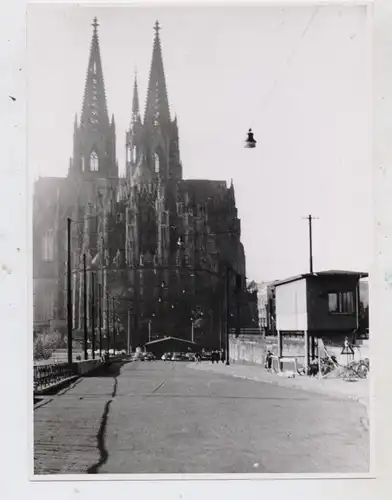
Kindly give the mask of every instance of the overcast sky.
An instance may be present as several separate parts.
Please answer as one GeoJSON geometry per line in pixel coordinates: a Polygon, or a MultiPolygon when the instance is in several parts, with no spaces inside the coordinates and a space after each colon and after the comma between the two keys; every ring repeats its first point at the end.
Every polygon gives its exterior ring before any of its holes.
{"type": "Polygon", "coordinates": [[[258,281],[278,279],[308,271],[308,225],[302,218],[311,213],[320,218],[314,222],[314,270],[347,269],[368,271],[371,264],[371,194],[369,92],[365,9],[360,7],[289,8],[245,7],[196,7],[96,8],[46,4],[28,6],[28,127],[29,167],[32,176],[66,176],[72,149],[74,113],[80,114],[92,32],[91,21],[96,14],[100,23],[99,36],[109,113],[114,113],[117,127],[117,155],[121,172],[125,169],[125,132],[130,122],[134,73],[137,67],[141,103],[143,111],[152,52],[154,22],[158,19],[162,27],[160,31],[169,100],[172,114],[177,113],[184,178],[233,179],[247,260],[247,276],[258,281]],[[250,126],[254,131],[258,147],[252,150],[244,149],[243,141],[250,126]]]}

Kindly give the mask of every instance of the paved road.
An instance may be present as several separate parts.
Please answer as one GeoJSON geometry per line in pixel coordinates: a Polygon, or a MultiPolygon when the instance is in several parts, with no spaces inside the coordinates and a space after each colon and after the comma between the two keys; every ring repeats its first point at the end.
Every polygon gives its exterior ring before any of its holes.
{"type": "Polygon", "coordinates": [[[63,395],[57,396],[35,411],[35,473],[218,473],[247,473],[251,472],[286,473],[335,473],[368,472],[369,436],[361,421],[366,418],[365,408],[359,403],[277,386],[190,369],[185,364],[158,361],[149,363],[137,362],[127,364],[111,373],[83,379],[63,395]]]}

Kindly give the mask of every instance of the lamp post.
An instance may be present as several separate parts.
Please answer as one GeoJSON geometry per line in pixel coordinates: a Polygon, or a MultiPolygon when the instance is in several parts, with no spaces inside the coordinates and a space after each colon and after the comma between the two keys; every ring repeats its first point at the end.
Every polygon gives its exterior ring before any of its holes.
{"type": "Polygon", "coordinates": [[[230,352],[229,343],[229,339],[230,317],[230,284],[229,267],[226,267],[226,365],[230,365],[229,350],[230,352]]]}
{"type": "Polygon", "coordinates": [[[113,331],[112,329],[113,339],[113,353],[115,356],[116,346],[116,336],[115,311],[115,299],[113,296],[112,301],[112,323],[113,331]]]}
{"type": "Polygon", "coordinates": [[[99,282],[98,291],[99,296],[98,301],[98,305],[99,325],[99,353],[101,358],[102,356],[102,286],[99,282]]]}
{"type": "Polygon", "coordinates": [[[110,306],[109,299],[109,294],[110,293],[106,292],[106,325],[107,345],[107,349],[109,357],[110,355],[110,322],[109,324],[110,317],[109,304],[110,306]]]}
{"type": "Polygon", "coordinates": [[[128,315],[127,334],[127,354],[130,355],[131,347],[131,310],[132,309],[128,308],[128,315]]]}
{"type": "Polygon", "coordinates": [[[91,298],[92,302],[91,307],[91,315],[92,337],[92,359],[95,359],[95,273],[91,271],[91,279],[92,293],[91,298]]]}
{"type": "Polygon", "coordinates": [[[87,280],[86,259],[86,255],[84,252],[83,257],[83,295],[84,301],[83,299],[84,311],[84,359],[87,360],[88,358],[88,353],[87,349],[88,337],[87,314],[87,280]]]}
{"type": "Polygon", "coordinates": [[[72,363],[72,336],[73,322],[72,303],[71,264],[71,219],[67,217],[67,282],[67,350],[68,364],[71,365],[72,363]]]}

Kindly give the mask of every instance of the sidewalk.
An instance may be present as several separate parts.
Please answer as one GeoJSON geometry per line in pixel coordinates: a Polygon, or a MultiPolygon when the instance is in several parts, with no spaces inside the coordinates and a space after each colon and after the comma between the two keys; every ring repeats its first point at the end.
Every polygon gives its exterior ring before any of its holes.
{"type": "Polygon", "coordinates": [[[267,383],[275,384],[281,386],[298,389],[339,398],[347,398],[355,400],[362,404],[369,410],[369,380],[363,379],[353,382],[348,382],[341,379],[322,379],[320,380],[316,377],[310,377],[297,375],[295,378],[288,378],[282,375],[268,372],[260,365],[251,365],[237,364],[233,363],[228,366],[224,364],[213,364],[209,362],[203,362],[199,364],[194,363],[187,366],[190,368],[205,371],[210,371],[221,374],[267,383]]]}

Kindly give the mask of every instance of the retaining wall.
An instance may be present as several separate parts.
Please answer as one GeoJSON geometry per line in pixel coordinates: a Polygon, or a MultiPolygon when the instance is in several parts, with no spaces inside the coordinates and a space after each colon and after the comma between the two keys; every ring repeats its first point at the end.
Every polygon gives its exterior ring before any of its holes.
{"type": "Polygon", "coordinates": [[[73,366],[73,372],[78,375],[84,375],[94,370],[99,367],[102,363],[101,359],[92,359],[90,360],[79,361],[74,363],[73,362],[72,368],[73,366]]]}
{"type": "MultiPolygon", "coordinates": [[[[276,356],[278,351],[277,337],[246,336],[244,335],[237,338],[231,336],[229,341],[230,345],[230,360],[235,361],[253,364],[264,364],[266,355],[269,349],[276,356]]],[[[285,337],[283,343],[283,356],[292,357],[299,357],[304,356],[304,343],[302,339],[285,337]]],[[[366,358],[370,358],[369,351],[369,342],[365,341],[358,344],[359,350],[354,349],[354,359],[366,358]]],[[[345,364],[347,361],[347,356],[341,354],[342,346],[330,346],[326,345],[326,349],[330,355],[335,355],[337,359],[338,363],[345,364]]]]}

